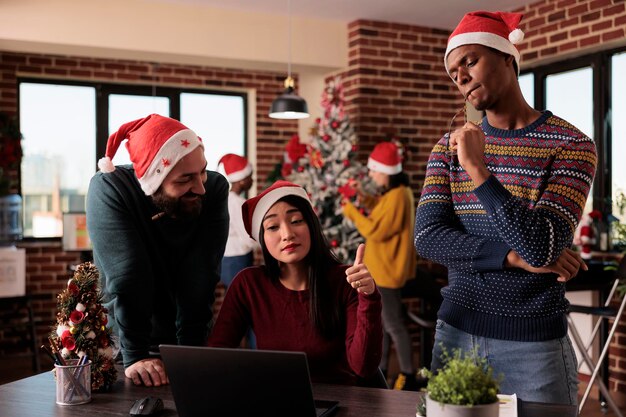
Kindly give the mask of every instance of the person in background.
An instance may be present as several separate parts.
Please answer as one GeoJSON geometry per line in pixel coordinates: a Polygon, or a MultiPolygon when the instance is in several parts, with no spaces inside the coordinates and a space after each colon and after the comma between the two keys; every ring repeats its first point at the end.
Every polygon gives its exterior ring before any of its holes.
{"type": "Polygon", "coordinates": [[[565,282],[587,267],[578,254],[569,249],[594,177],[597,159],[594,141],[571,124],[547,111],[537,111],[526,103],[518,82],[520,54],[515,46],[524,36],[517,27],[522,17],[519,13],[478,11],[466,14],[449,38],[443,62],[448,74],[465,99],[486,116],[478,126],[470,122],[439,140],[429,157],[423,191],[416,212],[415,243],[418,254],[448,267],[449,285],[442,290],[443,302],[439,310],[431,370],[441,369],[441,349],[472,351],[487,359],[495,374],[504,376],[499,388],[503,394],[516,394],[525,401],[573,404],[577,402],[577,369],[576,358],[567,334],[565,282]]]}
{"type": "Polygon", "coordinates": [[[416,267],[416,256],[412,242],[413,226],[415,206],[407,175],[402,170],[402,160],[399,147],[392,142],[381,142],[375,146],[368,160],[369,176],[382,191],[382,195],[379,199],[361,197],[365,205],[369,205],[372,209],[369,216],[365,216],[350,202],[346,199],[342,202],[344,216],[354,222],[356,228],[366,240],[366,248],[364,260],[371,270],[382,297],[382,314],[385,337],[384,349],[380,366],[385,374],[388,368],[389,339],[393,340],[400,368],[400,372],[394,384],[394,389],[405,390],[420,390],[424,381],[418,381],[412,355],[412,342],[405,322],[401,297],[401,291],[408,279],[414,278],[416,267]]]}
{"type": "Polygon", "coordinates": [[[215,286],[219,280],[219,268],[227,238],[229,217],[227,207],[228,183],[221,174],[207,171],[202,140],[192,131],[174,119],[154,114],[125,124],[109,137],[105,157],[99,161],[100,171],[91,179],[87,195],[87,227],[93,247],[94,261],[100,272],[104,302],[109,312],[109,323],[118,337],[126,377],[138,385],[159,386],[169,382],[161,359],[155,355],[159,344],[206,345],[210,327],[215,286]],[[114,167],[111,160],[124,139],[133,165],[114,167]]]}
{"type": "Polygon", "coordinates": [[[225,175],[231,186],[228,196],[228,209],[230,218],[228,239],[222,262],[221,279],[224,285],[228,287],[237,273],[243,269],[253,265],[253,252],[257,245],[255,241],[249,237],[244,227],[241,209],[245,201],[241,195],[249,190],[252,185],[252,166],[245,157],[230,153],[223,156],[219,162],[223,167],[225,175]]]}
{"type": "MultiPolygon", "coordinates": [[[[254,261],[254,249],[259,246],[248,234],[245,229],[241,211],[245,200],[241,195],[250,189],[253,183],[252,178],[253,168],[246,158],[230,153],[223,156],[218,163],[222,165],[225,175],[231,186],[228,198],[228,209],[230,218],[229,233],[221,269],[221,280],[225,287],[229,287],[236,274],[242,270],[253,265],[254,261]]],[[[246,335],[248,348],[256,348],[254,333],[250,330],[246,335]]]]}
{"type": "Polygon", "coordinates": [[[268,350],[301,351],[306,353],[312,380],[316,382],[352,385],[375,375],[380,360],[382,343],[381,307],[380,294],[368,269],[362,261],[363,247],[359,248],[354,266],[341,265],[334,256],[325,238],[306,191],[298,185],[285,181],[278,181],[262,193],[244,203],[242,210],[245,227],[250,236],[261,244],[265,265],[245,269],[236,276],[226,295],[209,341],[209,347],[236,347],[247,329],[251,326],[256,336],[258,349],[268,350]]]}

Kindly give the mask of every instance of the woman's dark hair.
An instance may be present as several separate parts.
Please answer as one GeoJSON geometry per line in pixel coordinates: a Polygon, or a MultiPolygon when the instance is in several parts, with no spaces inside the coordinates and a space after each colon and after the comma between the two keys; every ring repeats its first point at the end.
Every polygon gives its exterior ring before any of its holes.
{"type": "Polygon", "coordinates": [[[394,175],[390,175],[389,178],[389,185],[388,189],[384,192],[386,192],[402,185],[409,187],[409,179],[408,174],[406,174],[403,170],[399,173],[394,175]]]}
{"type": "MultiPolygon", "coordinates": [[[[294,195],[288,195],[276,201],[283,201],[297,208],[302,214],[305,221],[309,228],[311,244],[309,252],[305,259],[309,266],[308,285],[310,296],[310,302],[309,315],[314,325],[325,338],[332,338],[339,333],[343,320],[337,307],[338,303],[334,299],[329,280],[330,267],[341,264],[332,252],[322,231],[320,223],[309,202],[302,198],[294,195]]],[[[259,235],[259,239],[264,259],[266,270],[271,279],[279,280],[280,275],[280,267],[278,261],[270,254],[265,245],[264,238],[264,229],[261,224],[259,235]]]]}

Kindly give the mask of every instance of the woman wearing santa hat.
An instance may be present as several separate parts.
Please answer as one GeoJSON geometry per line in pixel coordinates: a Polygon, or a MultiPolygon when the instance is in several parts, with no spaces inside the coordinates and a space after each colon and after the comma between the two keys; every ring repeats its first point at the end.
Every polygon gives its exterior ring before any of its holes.
{"type": "Polygon", "coordinates": [[[382,296],[383,309],[382,314],[385,336],[381,367],[384,373],[387,368],[389,337],[393,340],[398,357],[400,372],[394,385],[394,389],[405,390],[418,390],[420,387],[416,378],[412,357],[412,342],[405,324],[401,299],[401,290],[407,280],[414,277],[416,266],[416,258],[412,240],[413,229],[414,203],[412,192],[408,186],[408,177],[402,170],[402,159],[401,150],[394,142],[381,142],[375,146],[368,160],[369,175],[383,193],[379,200],[368,199],[372,204],[372,210],[368,216],[363,215],[350,201],[344,200],[343,209],[344,215],[354,223],[359,232],[366,240],[365,261],[371,269],[382,296]]]}
{"type": "Polygon", "coordinates": [[[248,328],[252,328],[256,336],[258,349],[306,352],[313,382],[353,385],[375,374],[381,357],[382,335],[380,294],[369,271],[362,261],[364,246],[358,249],[355,264],[351,266],[341,265],[332,253],[305,190],[298,185],[285,181],[278,181],[261,194],[246,201],[242,209],[245,227],[250,236],[261,244],[265,265],[245,269],[236,276],[225,297],[209,343],[211,347],[237,347],[248,328]]]}

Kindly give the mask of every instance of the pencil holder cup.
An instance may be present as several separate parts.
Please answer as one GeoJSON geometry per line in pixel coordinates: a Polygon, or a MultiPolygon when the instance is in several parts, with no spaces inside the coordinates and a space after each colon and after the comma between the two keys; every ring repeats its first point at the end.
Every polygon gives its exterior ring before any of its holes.
{"type": "Polygon", "coordinates": [[[66,365],[55,365],[56,373],[56,403],[60,405],[75,405],[87,403],[91,401],[91,361],[87,361],[85,364],[79,365],[77,359],[67,360],[66,365]]]}

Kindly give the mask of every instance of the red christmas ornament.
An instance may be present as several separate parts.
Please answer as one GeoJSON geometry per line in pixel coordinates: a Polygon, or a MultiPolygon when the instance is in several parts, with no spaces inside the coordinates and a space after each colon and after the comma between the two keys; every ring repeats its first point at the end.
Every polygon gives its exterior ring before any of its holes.
{"type": "Polygon", "coordinates": [[[338,241],[334,239],[331,242],[331,246],[334,248],[338,247],[338,241]]]}
{"type": "Polygon", "coordinates": [[[328,142],[330,139],[330,135],[326,134],[324,135],[323,135],[322,139],[326,142],[328,142]]]}
{"type": "Polygon", "coordinates": [[[594,220],[600,220],[602,217],[602,213],[598,210],[592,210],[588,215],[594,220]]]}
{"type": "Polygon", "coordinates": [[[284,162],[281,169],[281,173],[282,177],[286,178],[287,176],[291,175],[293,168],[291,163],[290,163],[284,162]]]}
{"type": "Polygon", "coordinates": [[[75,325],[76,324],[78,324],[82,322],[85,316],[84,313],[81,312],[77,310],[73,310],[75,311],[72,311],[69,318],[71,323],[75,325]]]}
{"type": "Polygon", "coordinates": [[[343,163],[344,167],[348,167],[350,165],[350,161],[347,159],[343,161],[343,163]]]}
{"type": "Polygon", "coordinates": [[[298,135],[293,135],[285,147],[288,157],[291,162],[297,162],[299,158],[303,157],[307,152],[307,146],[301,143],[298,135]]]}
{"type": "Polygon", "coordinates": [[[297,170],[300,174],[301,173],[304,171],[304,167],[302,166],[298,166],[297,170]]]}
{"type": "Polygon", "coordinates": [[[338,191],[343,197],[348,199],[353,197],[356,195],[356,191],[349,182],[346,184],[340,187],[338,187],[338,191]]]}
{"type": "Polygon", "coordinates": [[[75,349],[76,345],[75,339],[74,338],[69,330],[67,330],[62,333],[61,338],[61,342],[63,347],[71,351],[75,349]]]}
{"type": "Polygon", "coordinates": [[[337,129],[339,126],[340,125],[339,122],[335,121],[334,120],[331,124],[331,126],[333,129],[337,129]]]}
{"type": "Polygon", "coordinates": [[[321,120],[322,119],[318,117],[318,118],[315,119],[315,123],[318,124],[320,124],[321,120]]]}
{"type": "Polygon", "coordinates": [[[68,286],[68,289],[70,293],[74,296],[77,296],[79,293],[79,289],[77,285],[73,282],[70,282],[68,286]]]}

